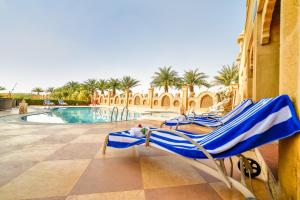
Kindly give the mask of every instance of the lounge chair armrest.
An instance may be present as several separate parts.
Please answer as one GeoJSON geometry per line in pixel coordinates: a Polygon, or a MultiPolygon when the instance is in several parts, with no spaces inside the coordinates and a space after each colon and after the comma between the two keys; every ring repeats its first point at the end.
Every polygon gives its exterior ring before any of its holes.
{"type": "MultiPolygon", "coordinates": [[[[206,157],[214,162],[214,159],[206,149],[196,142],[191,138],[184,134],[178,131],[172,130],[166,130],[169,132],[174,134],[185,139],[191,143],[192,144],[196,146],[199,150],[203,152],[206,157]]],[[[152,131],[166,131],[165,129],[156,129],[154,130],[149,130],[146,137],[146,144],[149,144],[150,140],[151,134],[152,131]]]]}
{"type": "Polygon", "coordinates": [[[218,112],[205,112],[207,113],[203,113],[199,116],[204,117],[209,117],[209,115],[215,115],[215,116],[218,114],[214,114],[218,112]]]}

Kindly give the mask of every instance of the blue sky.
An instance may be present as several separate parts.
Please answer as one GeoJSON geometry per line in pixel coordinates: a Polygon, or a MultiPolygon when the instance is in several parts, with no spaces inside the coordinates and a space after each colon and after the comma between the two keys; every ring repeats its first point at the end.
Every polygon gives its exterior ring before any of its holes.
{"type": "Polygon", "coordinates": [[[95,0],[0,0],[0,71],[1,75],[0,84],[9,89],[17,82],[16,92],[30,92],[32,88],[38,86],[43,88],[60,86],[71,80],[80,82],[90,78],[99,78],[121,77],[129,74],[142,82],[136,90],[147,91],[152,76],[159,66],[170,65],[181,74],[186,70],[197,68],[211,76],[215,75],[217,70],[223,65],[232,63],[235,59],[239,49],[236,40],[243,28],[245,17],[245,0],[185,0],[95,0]]]}

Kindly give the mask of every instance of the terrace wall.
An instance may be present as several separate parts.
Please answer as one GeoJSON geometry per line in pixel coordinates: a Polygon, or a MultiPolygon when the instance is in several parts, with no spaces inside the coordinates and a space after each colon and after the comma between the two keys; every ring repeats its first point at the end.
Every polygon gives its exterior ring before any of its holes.
{"type": "Polygon", "coordinates": [[[202,92],[196,96],[192,95],[188,96],[188,91],[185,87],[181,92],[174,95],[170,93],[163,93],[159,94],[154,92],[154,88],[150,88],[147,94],[135,93],[136,94],[128,93],[118,94],[113,97],[111,92],[105,95],[102,95],[96,92],[93,97],[93,102],[98,105],[115,106],[125,107],[126,106],[131,107],[151,109],[164,110],[174,111],[178,111],[182,105],[186,110],[192,109],[196,112],[204,112],[208,111],[209,107],[216,103],[217,99],[216,94],[206,91],[207,92],[202,92]]]}

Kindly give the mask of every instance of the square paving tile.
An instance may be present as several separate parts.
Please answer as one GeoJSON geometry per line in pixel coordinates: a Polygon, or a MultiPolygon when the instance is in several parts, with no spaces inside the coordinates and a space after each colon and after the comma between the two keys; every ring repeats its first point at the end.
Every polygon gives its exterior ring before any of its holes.
{"type": "Polygon", "coordinates": [[[49,135],[22,135],[18,136],[12,137],[6,140],[0,142],[3,144],[6,145],[25,145],[30,144],[39,140],[48,136],[49,135]]]}
{"type": "Polygon", "coordinates": [[[0,162],[0,187],[7,183],[17,176],[24,172],[25,171],[30,168],[38,162],[32,161],[24,161],[20,160],[18,161],[12,161],[4,162],[0,162]]]}
{"type": "Polygon", "coordinates": [[[75,195],[67,197],[66,200],[145,200],[145,197],[144,190],[133,190],[131,191],[114,192],[106,193],[100,193],[81,195],[75,195]]]}
{"type": "Polygon", "coordinates": [[[81,135],[77,138],[70,143],[103,143],[106,136],[105,134],[83,134],[85,135],[81,135]]]}
{"type": "Polygon", "coordinates": [[[94,193],[113,192],[117,191],[138,190],[143,188],[142,184],[142,180],[140,166],[138,160],[133,158],[112,158],[108,159],[97,159],[92,161],[85,172],[80,179],[70,194],[85,194],[94,193]]]}
{"type": "Polygon", "coordinates": [[[71,159],[69,160],[76,159],[93,159],[96,154],[99,150],[101,146],[100,144],[94,143],[71,143],[64,146],[57,151],[46,159],[48,160],[52,160],[71,159]]]}
{"type": "Polygon", "coordinates": [[[206,182],[200,174],[198,170],[180,160],[178,160],[168,156],[158,156],[154,157],[142,157],[140,162],[141,162],[142,175],[143,179],[144,188],[148,189],[151,188],[156,188],[176,186],[198,184],[206,182]]]}
{"type": "Polygon", "coordinates": [[[51,134],[47,137],[43,138],[40,140],[35,142],[34,144],[56,144],[67,143],[73,140],[78,137],[78,134],[51,134]]]}
{"type": "Polygon", "coordinates": [[[32,145],[26,146],[23,148],[18,149],[14,151],[7,153],[6,153],[0,157],[0,162],[11,161],[16,161],[20,160],[27,161],[41,161],[45,159],[47,157],[52,154],[57,150],[63,146],[62,144],[53,144],[51,145],[32,145]]]}
{"type": "Polygon", "coordinates": [[[95,157],[96,158],[112,158],[123,157],[127,157],[136,158],[137,156],[136,148],[134,147],[122,149],[108,147],[107,146],[105,155],[103,155],[102,150],[103,146],[101,146],[101,147],[97,153],[95,157]]]}
{"type": "Polygon", "coordinates": [[[216,182],[214,183],[210,183],[210,186],[217,192],[219,196],[221,196],[223,200],[244,200],[245,198],[240,192],[233,188],[231,189],[226,186],[223,182],[216,182]]]}
{"type": "Polygon", "coordinates": [[[198,199],[205,200],[222,200],[208,184],[198,184],[196,185],[182,186],[176,187],[172,187],[156,189],[146,189],[145,192],[146,200],[200,200],[198,199]]]}
{"type": "Polygon", "coordinates": [[[112,128],[110,127],[104,128],[101,127],[97,128],[92,128],[87,131],[86,134],[109,134],[107,133],[111,132],[112,128]]]}
{"type": "Polygon", "coordinates": [[[65,196],[68,194],[90,162],[90,160],[64,160],[62,161],[48,161],[42,162],[36,165],[9,183],[0,188],[0,199],[6,199],[4,200],[15,199],[22,199],[39,198],[52,197],[65,196]]]}
{"type": "Polygon", "coordinates": [[[62,197],[53,197],[41,198],[37,198],[31,199],[33,198],[29,199],[25,199],[28,200],[64,200],[67,198],[64,196],[60,196],[62,197]]]}
{"type": "Polygon", "coordinates": [[[1,144],[0,147],[0,157],[8,153],[10,153],[15,150],[17,150],[21,148],[21,146],[14,146],[1,144]]]}
{"type": "MultiPolygon", "coordinates": [[[[76,128],[76,126],[75,126],[68,128],[64,128],[62,131],[62,129],[58,127],[56,131],[57,134],[76,134],[80,135],[85,133],[90,129],[88,128],[76,128]]],[[[53,130],[55,130],[54,128],[53,130]]]]}
{"type": "Polygon", "coordinates": [[[1,135],[24,135],[33,133],[35,130],[36,129],[28,129],[18,128],[20,129],[16,128],[17,129],[12,128],[11,130],[1,132],[1,135]]]}
{"type": "Polygon", "coordinates": [[[141,157],[148,156],[167,156],[168,154],[161,151],[156,150],[152,148],[148,148],[144,146],[146,145],[137,145],[139,146],[135,146],[137,156],[141,157]]]}

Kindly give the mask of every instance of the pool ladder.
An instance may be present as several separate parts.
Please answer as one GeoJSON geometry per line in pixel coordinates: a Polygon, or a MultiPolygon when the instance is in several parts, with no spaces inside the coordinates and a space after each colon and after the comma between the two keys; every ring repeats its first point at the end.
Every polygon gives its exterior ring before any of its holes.
{"type": "Polygon", "coordinates": [[[118,117],[118,107],[113,107],[110,119],[111,123],[113,121],[113,117],[116,110],[115,118],[115,121],[117,121],[118,117]]]}
{"type": "MultiPolygon", "coordinates": [[[[119,110],[118,107],[113,107],[110,119],[110,120],[112,123],[114,118],[114,121],[118,121],[119,110]],[[115,115],[115,119],[114,117],[115,115]]],[[[123,118],[125,112],[126,113],[125,116],[125,120],[128,121],[128,115],[129,111],[127,107],[124,107],[122,110],[120,119],[122,122],[123,118]]]]}
{"type": "Polygon", "coordinates": [[[127,118],[125,118],[127,122],[128,118],[128,111],[129,113],[128,107],[124,107],[122,110],[121,115],[121,122],[123,119],[123,115],[126,110],[126,114],[125,117],[127,118]]]}

